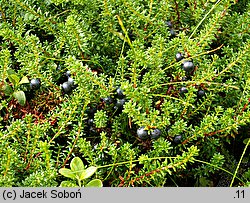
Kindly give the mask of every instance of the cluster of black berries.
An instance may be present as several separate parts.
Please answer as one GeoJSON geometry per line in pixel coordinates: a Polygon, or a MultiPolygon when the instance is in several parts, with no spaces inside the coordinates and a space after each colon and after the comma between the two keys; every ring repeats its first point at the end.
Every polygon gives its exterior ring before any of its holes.
{"type": "Polygon", "coordinates": [[[116,90],[116,95],[114,95],[118,98],[117,99],[116,103],[114,107],[116,110],[122,110],[123,108],[124,103],[125,105],[126,99],[123,91],[119,86],[116,90]]]}
{"type": "Polygon", "coordinates": [[[151,132],[150,133],[149,135],[148,130],[145,130],[145,127],[143,126],[138,129],[137,130],[137,134],[140,139],[144,140],[149,138],[150,137],[152,139],[156,139],[161,135],[161,131],[160,130],[156,128],[151,132]]]}
{"type": "Polygon", "coordinates": [[[102,101],[106,104],[108,105],[114,102],[115,99],[116,101],[114,108],[115,110],[119,111],[120,109],[120,112],[123,108],[124,103],[125,105],[126,99],[122,89],[119,86],[116,90],[116,92],[114,96],[114,99],[113,99],[110,97],[102,98],[102,101]]]}
{"type": "MultiPolygon", "coordinates": [[[[192,61],[185,61],[182,63],[182,67],[185,72],[186,70],[186,73],[191,73],[189,72],[193,71],[194,67],[194,65],[192,61]]],[[[178,62],[184,59],[184,57],[182,53],[178,52],[175,56],[176,61],[178,62]]],[[[188,89],[185,87],[181,87],[179,90],[180,94],[182,94],[182,95],[188,92],[188,89]]],[[[188,77],[184,76],[182,79],[182,81],[187,81],[188,79],[188,77]]]]}
{"type": "Polygon", "coordinates": [[[58,63],[57,70],[58,71],[55,76],[56,80],[56,84],[59,85],[60,85],[63,94],[70,94],[77,86],[74,82],[73,78],[71,76],[71,72],[68,70],[65,71],[67,72],[63,72],[63,73],[61,72],[66,70],[62,70],[60,63],[59,65],[58,63]],[[59,71],[59,75],[58,73],[59,71]]]}
{"type": "Polygon", "coordinates": [[[62,90],[63,94],[70,94],[73,90],[74,89],[76,88],[76,84],[75,86],[74,81],[72,77],[71,76],[71,75],[70,71],[66,71],[60,79],[60,82],[62,82],[60,85],[60,86],[62,90]]]}
{"type": "Polygon", "coordinates": [[[166,24],[169,28],[170,30],[170,34],[171,38],[175,37],[176,35],[176,33],[174,29],[173,30],[173,25],[171,21],[167,21],[166,24]]]}
{"type": "MultiPolygon", "coordinates": [[[[188,74],[191,73],[194,69],[194,65],[192,61],[193,60],[184,60],[182,64],[182,67],[184,71],[188,74]]],[[[176,61],[178,62],[184,59],[184,57],[182,53],[178,52],[175,57],[176,61]]]]}
{"type": "Polygon", "coordinates": [[[40,78],[34,78],[30,80],[29,87],[25,92],[25,93],[27,100],[33,99],[35,95],[36,94],[34,94],[36,90],[38,90],[41,86],[41,82],[40,78]]]}
{"type": "Polygon", "coordinates": [[[109,96],[101,99],[102,103],[98,105],[90,106],[87,108],[85,113],[87,114],[88,120],[87,118],[85,127],[89,134],[95,135],[98,130],[95,126],[94,121],[94,116],[97,111],[103,108],[110,108],[110,107],[115,109],[115,114],[117,115],[121,113],[123,109],[123,105],[124,105],[126,101],[125,96],[122,89],[119,87],[114,91],[116,91],[113,98],[109,96]],[[116,102],[113,101],[117,100],[116,101],[116,102]]]}
{"type": "MultiPolygon", "coordinates": [[[[186,73],[186,75],[191,76],[190,75],[190,74],[193,70],[194,72],[194,65],[192,60],[184,60],[182,64],[182,68],[186,73]]],[[[178,62],[184,59],[184,57],[182,53],[178,52],[175,57],[176,61],[178,62]]],[[[204,96],[205,96],[205,91],[203,90],[198,90],[197,94],[198,98],[200,98],[204,96]]],[[[188,89],[185,87],[181,87],[179,91],[181,93],[179,94],[184,94],[188,92],[188,89]]],[[[182,79],[182,81],[187,81],[189,77],[185,76],[182,79]]]]}
{"type": "Polygon", "coordinates": [[[90,107],[86,109],[87,117],[88,115],[88,120],[86,121],[86,125],[85,127],[89,134],[96,134],[96,129],[94,123],[94,115],[97,110],[97,108],[95,107],[90,107]]]}

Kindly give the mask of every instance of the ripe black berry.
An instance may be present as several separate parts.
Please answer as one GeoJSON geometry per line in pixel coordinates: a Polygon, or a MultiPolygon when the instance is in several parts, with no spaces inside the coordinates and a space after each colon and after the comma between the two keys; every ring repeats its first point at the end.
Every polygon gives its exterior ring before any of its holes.
{"type": "Polygon", "coordinates": [[[89,133],[92,135],[95,135],[97,133],[95,128],[91,126],[89,129],[89,133]]]}
{"type": "Polygon", "coordinates": [[[174,29],[170,29],[170,33],[171,37],[175,37],[176,35],[176,31],[175,33],[174,29]]]}
{"type": "Polygon", "coordinates": [[[68,94],[72,91],[72,86],[67,82],[65,82],[61,85],[63,93],[68,94]]]}
{"type": "Polygon", "coordinates": [[[167,21],[166,24],[170,29],[171,27],[172,29],[173,25],[171,21],[167,21]]]}
{"type": "Polygon", "coordinates": [[[71,76],[71,72],[69,71],[70,70],[66,71],[66,73],[64,73],[65,76],[69,78],[71,76]]]}
{"type": "Polygon", "coordinates": [[[188,81],[188,77],[187,76],[183,76],[182,79],[182,81],[188,81]]]}
{"type": "Polygon", "coordinates": [[[185,87],[181,87],[179,91],[180,91],[180,94],[183,94],[188,92],[188,89],[185,87]]]}
{"type": "Polygon", "coordinates": [[[117,97],[121,99],[125,97],[123,93],[123,91],[119,86],[116,91],[117,93],[117,97]]]}
{"type": "Polygon", "coordinates": [[[116,108],[122,108],[126,101],[125,99],[119,99],[115,105],[116,108]]]}
{"type": "Polygon", "coordinates": [[[36,79],[32,79],[30,83],[30,88],[33,90],[39,89],[41,84],[41,80],[38,78],[34,78],[36,79]]]}
{"type": "Polygon", "coordinates": [[[89,115],[87,116],[93,118],[95,113],[97,110],[97,108],[95,107],[88,107],[85,112],[87,113],[85,114],[89,115]]]}
{"type": "Polygon", "coordinates": [[[155,139],[159,137],[161,135],[161,131],[158,129],[154,129],[151,133],[150,135],[151,139],[155,139]]]}
{"type": "Polygon", "coordinates": [[[147,139],[148,137],[148,131],[144,129],[146,128],[144,127],[145,126],[141,127],[138,129],[137,130],[137,134],[140,139],[147,139]]]}
{"type": "Polygon", "coordinates": [[[58,74],[56,77],[56,84],[58,85],[63,83],[67,81],[68,79],[68,78],[65,73],[64,74],[60,75],[62,74],[58,74]]]}
{"type": "Polygon", "coordinates": [[[92,119],[88,119],[87,124],[90,126],[92,126],[94,122],[94,119],[90,118],[92,119]]]}
{"type": "Polygon", "coordinates": [[[62,65],[58,64],[56,69],[59,71],[60,69],[61,71],[61,66],[62,65]]]}
{"type": "Polygon", "coordinates": [[[184,71],[189,72],[193,71],[194,67],[194,65],[192,61],[187,61],[183,62],[183,65],[182,66],[184,71]]]}
{"type": "Polygon", "coordinates": [[[102,99],[105,104],[111,104],[113,101],[111,97],[107,97],[102,99]]]}
{"type": "Polygon", "coordinates": [[[175,57],[175,58],[177,62],[181,61],[184,57],[183,57],[182,53],[177,53],[175,57]]]}
{"type": "Polygon", "coordinates": [[[174,139],[173,142],[177,144],[181,143],[182,136],[181,135],[177,135],[174,139]]]}
{"type": "Polygon", "coordinates": [[[199,90],[197,93],[197,94],[199,97],[203,97],[205,95],[205,91],[203,90],[199,90]]]}
{"type": "Polygon", "coordinates": [[[68,84],[72,86],[74,85],[74,81],[73,78],[69,77],[68,80],[68,84]]]}

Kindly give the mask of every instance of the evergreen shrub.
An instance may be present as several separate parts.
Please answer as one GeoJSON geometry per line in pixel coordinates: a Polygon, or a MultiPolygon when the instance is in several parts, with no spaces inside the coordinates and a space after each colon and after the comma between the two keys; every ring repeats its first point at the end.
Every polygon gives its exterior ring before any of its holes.
{"type": "Polygon", "coordinates": [[[58,172],[64,168],[69,168],[73,158],[78,157],[83,161],[82,166],[95,167],[96,171],[90,178],[101,180],[104,187],[152,186],[250,186],[249,152],[250,114],[249,104],[250,100],[250,2],[246,0],[198,0],[194,1],[164,0],[147,1],[139,0],[1,0],[0,7],[0,187],[21,186],[58,186],[69,179],[58,172]]]}

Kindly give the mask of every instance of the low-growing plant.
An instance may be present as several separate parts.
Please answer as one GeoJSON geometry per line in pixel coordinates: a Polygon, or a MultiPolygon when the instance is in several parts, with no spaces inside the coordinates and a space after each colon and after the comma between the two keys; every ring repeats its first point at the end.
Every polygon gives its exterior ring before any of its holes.
{"type": "MultiPolygon", "coordinates": [[[[26,102],[26,99],[25,92],[21,90],[19,90],[22,85],[25,84],[29,83],[28,77],[24,76],[21,78],[11,69],[9,69],[5,72],[7,72],[7,78],[10,82],[10,84],[8,84],[5,80],[5,82],[3,81],[0,87],[0,91],[1,91],[5,94],[3,95],[9,96],[8,100],[10,101],[13,97],[17,100],[20,105],[24,106],[26,102]]],[[[27,87],[25,88],[24,86],[24,89],[27,89],[27,87]]]]}
{"type": "Polygon", "coordinates": [[[250,74],[249,68],[250,46],[250,2],[231,0],[204,1],[200,0],[192,1],[160,0],[156,1],[130,0],[82,0],[1,0],[0,5],[0,171],[0,186],[41,186],[84,186],[97,184],[109,187],[146,186],[249,186],[250,178],[249,174],[250,74]],[[100,181],[90,181],[89,177],[94,174],[100,181]]]}
{"type": "Polygon", "coordinates": [[[74,157],[76,158],[73,158],[70,164],[70,169],[65,168],[61,168],[59,171],[59,173],[66,177],[73,179],[73,181],[66,181],[62,181],[60,185],[62,187],[78,187],[76,186],[83,187],[81,186],[90,187],[102,187],[102,183],[101,180],[97,179],[92,180],[86,184],[81,182],[83,181],[91,176],[96,172],[97,168],[98,167],[91,166],[85,169],[84,165],[82,161],[79,157],[74,157]],[[74,181],[74,180],[77,181],[77,185],[74,181]]]}

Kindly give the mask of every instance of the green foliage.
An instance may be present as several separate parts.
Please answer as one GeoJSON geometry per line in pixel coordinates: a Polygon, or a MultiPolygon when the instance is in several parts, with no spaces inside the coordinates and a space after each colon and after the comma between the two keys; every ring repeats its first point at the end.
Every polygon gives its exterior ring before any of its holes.
{"type": "Polygon", "coordinates": [[[54,187],[58,186],[58,184],[56,180],[57,174],[58,173],[54,170],[40,170],[42,171],[38,171],[34,172],[28,176],[28,177],[24,179],[20,185],[20,186],[25,187],[54,187]]]}
{"type": "MultiPolygon", "coordinates": [[[[70,178],[74,180],[77,180],[78,184],[79,187],[83,186],[82,185],[81,181],[88,178],[94,174],[96,172],[97,168],[93,166],[91,166],[85,169],[84,165],[82,161],[79,157],[74,157],[76,158],[73,158],[70,164],[70,169],[65,168],[61,168],[59,171],[60,174],[66,177],[70,178]]],[[[92,180],[84,186],[89,187],[102,187],[102,183],[101,180],[97,179],[93,179],[95,180],[92,180]]],[[[60,186],[63,187],[70,187],[75,186],[75,183],[70,181],[63,181],[60,186]]]]}
{"type": "Polygon", "coordinates": [[[250,2],[229,0],[211,1],[192,1],[92,0],[9,0],[2,0],[0,4],[0,186],[71,186],[146,186],[220,186],[223,181],[228,186],[250,186],[249,167],[250,82],[250,39],[249,19],[250,11],[250,2]],[[151,133],[155,128],[161,130],[161,136],[156,139],[141,140],[137,135],[137,129],[143,126],[151,133]],[[62,84],[67,81],[69,76],[73,82],[73,92],[65,94],[61,91],[62,84]],[[41,78],[41,88],[36,91],[30,91],[29,82],[32,78],[41,78]],[[194,71],[186,72],[182,66],[183,61],[191,61],[194,65],[194,71]],[[185,57],[179,61],[174,58],[179,51],[185,57]],[[188,88],[186,94],[179,93],[182,87],[188,88]],[[122,96],[117,93],[118,86],[123,92],[122,96]],[[94,174],[95,178],[90,181],[89,177],[94,174]],[[199,91],[205,91],[202,97],[199,91]],[[176,141],[177,135],[181,140],[176,141]]]}
{"type": "Polygon", "coordinates": [[[23,89],[27,89],[28,88],[24,86],[24,87],[21,85],[29,83],[28,77],[24,76],[21,78],[11,69],[9,69],[5,72],[7,72],[7,78],[10,82],[12,84],[8,84],[6,81],[1,84],[4,84],[0,87],[0,91],[2,91],[6,96],[10,96],[9,100],[10,99],[13,97],[17,100],[20,105],[23,106],[26,104],[26,97],[24,91],[18,89],[23,87],[23,89]]]}
{"type": "Polygon", "coordinates": [[[102,128],[106,127],[107,120],[107,116],[105,112],[102,110],[97,110],[96,114],[95,112],[95,118],[94,116],[95,120],[95,124],[97,128],[102,128]]]}

